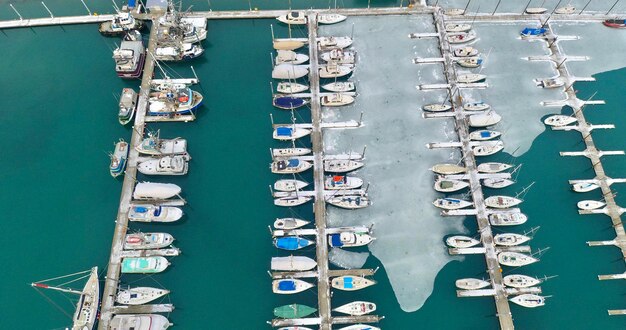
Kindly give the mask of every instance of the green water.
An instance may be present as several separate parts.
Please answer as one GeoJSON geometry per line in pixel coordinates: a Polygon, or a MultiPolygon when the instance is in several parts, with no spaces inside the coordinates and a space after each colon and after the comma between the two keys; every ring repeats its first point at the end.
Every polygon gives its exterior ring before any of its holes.
{"type": "MultiPolygon", "coordinates": [[[[118,125],[116,96],[124,86],[137,86],[138,81],[121,81],[115,74],[110,56],[116,40],[99,37],[95,25],[5,30],[0,40],[3,55],[0,65],[0,137],[6,147],[1,170],[3,219],[2,264],[7,269],[0,301],[0,329],[61,329],[70,321],[27,284],[32,281],[87,269],[93,265],[106,267],[122,181],[109,177],[107,154],[119,137],[130,139],[131,128],[118,125]]],[[[198,88],[207,99],[195,122],[150,125],[151,129],[161,128],[162,137],[186,137],[192,157],[189,174],[183,178],[166,177],[149,180],[179,184],[188,203],[183,220],[173,225],[131,225],[135,229],[170,232],[183,252],[166,272],[149,277],[124,275],[124,283],[135,285],[163,285],[172,291],[170,297],[177,310],[169,316],[176,329],[266,329],[274,307],[295,302],[315,306],[316,295],[313,290],[293,296],[272,295],[267,271],[270,257],[281,255],[273,246],[266,227],[277,217],[291,214],[273,206],[267,187],[276,177],[268,171],[269,147],[276,145],[271,138],[269,113],[274,113],[277,121],[286,121],[288,116],[273,110],[269,90],[269,54],[271,50],[269,26],[274,20],[211,21],[205,56],[191,63],[203,82],[198,88]]],[[[560,158],[558,151],[582,150],[579,133],[547,131],[536,139],[530,151],[513,162],[524,163],[517,185],[506,192],[514,193],[535,180],[521,209],[529,215],[529,226],[542,226],[532,243],[533,248],[551,247],[540,263],[520,269],[521,273],[532,275],[560,275],[543,285],[544,295],[553,295],[545,307],[531,310],[512,307],[518,329],[624,329],[624,318],[607,316],[606,309],[626,308],[623,298],[626,288],[622,281],[597,281],[596,275],[624,272],[624,266],[617,249],[610,247],[587,248],[585,241],[614,238],[609,219],[604,216],[579,216],[575,209],[576,200],[601,198],[599,191],[581,195],[570,192],[567,179],[592,178],[589,161],[580,157],[560,158]]],[[[375,300],[379,314],[387,316],[380,325],[386,329],[492,329],[498,327],[492,298],[456,299],[453,281],[464,276],[484,277],[483,256],[469,256],[462,262],[452,262],[439,273],[432,295],[421,310],[411,313],[401,312],[382,267],[374,277],[380,284],[349,296],[350,300],[375,300]]],[[[625,150],[621,104],[624,87],[614,84],[625,79],[626,69],[597,75],[598,82],[576,85],[583,98],[598,90],[595,98],[607,100],[607,106],[589,107],[586,113],[592,123],[615,123],[618,129],[593,132],[600,150],[625,150]]],[[[620,178],[626,170],[624,157],[604,157],[608,174],[620,178]]],[[[67,310],[72,310],[71,304],[59,295],[48,295],[67,310]]],[[[311,219],[311,208],[309,204],[297,210],[299,216],[311,219]]],[[[615,185],[618,202],[624,204],[623,186],[615,185]]],[[[187,64],[173,66],[183,75],[190,75],[187,64]]],[[[374,258],[370,258],[366,267],[381,266],[374,258]]],[[[345,303],[348,295],[341,295],[334,303],[345,303]]],[[[475,223],[471,218],[464,223],[473,231],[475,223]]],[[[487,160],[510,160],[505,154],[487,160]]]]}

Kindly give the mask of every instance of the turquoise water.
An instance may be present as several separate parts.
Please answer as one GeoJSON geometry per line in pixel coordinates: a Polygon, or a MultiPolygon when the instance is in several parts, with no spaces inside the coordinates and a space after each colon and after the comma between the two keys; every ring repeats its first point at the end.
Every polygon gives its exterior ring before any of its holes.
{"type": "MultiPolygon", "coordinates": [[[[6,30],[0,37],[0,48],[4,50],[0,66],[0,137],[5,145],[0,180],[4,186],[0,207],[4,212],[1,262],[7,269],[0,301],[0,329],[61,329],[70,321],[26,284],[32,281],[106,265],[122,181],[109,177],[107,154],[119,137],[130,139],[131,128],[118,125],[115,95],[125,86],[137,86],[138,81],[122,81],[115,75],[110,54],[116,40],[99,37],[95,25],[6,30]]],[[[196,122],[150,125],[151,129],[161,128],[162,137],[186,137],[192,157],[189,174],[181,178],[149,178],[153,181],[170,182],[182,185],[186,216],[178,224],[131,226],[136,229],[171,232],[183,252],[166,272],[151,277],[124,276],[125,284],[163,285],[172,291],[171,298],[177,309],[170,317],[178,329],[264,329],[274,306],[297,302],[315,306],[316,295],[313,290],[291,297],[272,295],[267,271],[270,256],[284,255],[272,247],[267,227],[275,217],[291,215],[288,211],[273,206],[267,187],[276,178],[268,171],[269,147],[276,145],[271,138],[269,113],[274,113],[276,121],[287,122],[288,116],[272,109],[269,88],[270,23],[281,33],[273,20],[211,21],[206,55],[192,63],[203,83],[197,88],[207,97],[196,122]]],[[[516,185],[506,191],[512,194],[535,181],[521,209],[531,218],[527,227],[542,226],[532,243],[533,248],[551,247],[539,263],[519,270],[528,275],[560,275],[543,285],[544,294],[552,296],[544,308],[528,310],[512,306],[517,327],[521,329],[596,328],[617,329],[625,327],[623,318],[606,316],[606,309],[624,308],[623,294],[626,290],[622,281],[599,282],[595,275],[624,272],[624,266],[617,249],[610,247],[587,248],[585,241],[614,238],[609,219],[604,216],[578,216],[574,204],[581,199],[601,199],[597,191],[583,196],[571,192],[566,180],[593,177],[588,159],[558,157],[558,151],[581,150],[580,134],[546,131],[535,140],[530,151],[512,162],[524,164],[516,185]]],[[[384,329],[490,329],[498,327],[492,298],[456,299],[453,283],[456,278],[485,276],[483,256],[468,256],[463,262],[451,262],[438,275],[433,293],[422,309],[413,313],[401,312],[382,267],[374,277],[380,284],[353,295],[337,297],[336,305],[347,299],[376,301],[384,329]]],[[[591,123],[615,123],[618,129],[593,132],[598,147],[607,150],[624,150],[624,116],[620,113],[624,88],[616,83],[624,80],[626,69],[596,75],[598,82],[575,85],[583,99],[597,90],[596,98],[606,100],[608,105],[590,107],[585,111],[591,123]]],[[[603,158],[608,173],[618,178],[626,169],[624,157],[610,156],[603,158]]],[[[311,204],[298,208],[297,215],[311,220],[311,204]]],[[[49,295],[55,302],[71,310],[71,304],[55,293],[49,295]]],[[[618,203],[625,200],[624,186],[616,185],[618,203]]],[[[182,75],[190,75],[188,65],[174,65],[182,75]]],[[[464,224],[474,232],[476,223],[469,218],[464,224]]],[[[364,267],[381,266],[374,257],[364,267]]],[[[505,154],[488,160],[511,160],[505,154]]],[[[25,6],[36,2],[15,2],[25,6]]]]}

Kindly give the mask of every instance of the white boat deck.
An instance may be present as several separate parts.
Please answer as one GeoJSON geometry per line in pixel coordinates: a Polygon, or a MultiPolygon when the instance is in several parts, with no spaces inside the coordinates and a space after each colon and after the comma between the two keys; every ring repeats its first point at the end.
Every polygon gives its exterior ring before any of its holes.
{"type": "MultiPolygon", "coordinates": [[[[366,195],[365,190],[361,189],[343,189],[341,190],[324,190],[323,195],[325,199],[335,196],[362,196],[366,195]]],[[[277,198],[286,197],[295,197],[299,196],[306,197],[316,197],[317,192],[314,190],[300,190],[297,194],[294,192],[281,192],[277,191],[273,193],[273,197],[277,198]]]]}

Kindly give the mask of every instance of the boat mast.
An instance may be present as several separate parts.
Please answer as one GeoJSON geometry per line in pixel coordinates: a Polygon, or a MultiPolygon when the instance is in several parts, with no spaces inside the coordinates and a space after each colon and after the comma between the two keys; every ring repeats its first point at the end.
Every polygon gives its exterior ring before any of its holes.
{"type": "Polygon", "coordinates": [[[84,292],[67,288],[63,288],[51,286],[45,285],[47,284],[37,283],[31,283],[31,286],[37,288],[51,289],[54,290],[69,293],[80,295],[84,295],[84,292]]]}

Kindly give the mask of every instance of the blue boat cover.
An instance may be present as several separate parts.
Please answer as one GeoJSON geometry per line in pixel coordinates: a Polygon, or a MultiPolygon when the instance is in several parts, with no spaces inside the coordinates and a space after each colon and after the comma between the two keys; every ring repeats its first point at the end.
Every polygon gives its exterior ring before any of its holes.
{"type": "Polygon", "coordinates": [[[148,211],[149,210],[145,207],[137,206],[135,208],[135,212],[142,213],[144,213],[148,211]]]}
{"type": "Polygon", "coordinates": [[[331,234],[331,246],[335,247],[339,247],[343,246],[343,245],[340,238],[340,234],[331,234]]]}
{"type": "Polygon", "coordinates": [[[294,281],[290,280],[283,280],[278,283],[278,289],[282,291],[293,291],[296,289],[296,285],[294,281]]]}
{"type": "Polygon", "coordinates": [[[133,8],[136,7],[136,0],[129,0],[128,2],[128,6],[129,8],[133,8]]]}
{"type": "Polygon", "coordinates": [[[545,34],[547,30],[544,28],[524,28],[526,29],[522,30],[521,35],[526,36],[535,36],[545,34]]]}
{"type": "Polygon", "coordinates": [[[299,160],[297,159],[289,159],[288,162],[288,167],[297,167],[299,164],[299,160]]]}
{"type": "Polygon", "coordinates": [[[279,107],[288,109],[291,108],[296,108],[301,106],[304,104],[304,100],[299,98],[289,97],[279,97],[274,100],[274,104],[279,107]]]}
{"type": "Polygon", "coordinates": [[[277,135],[280,136],[291,136],[292,134],[292,128],[288,127],[278,127],[277,130],[277,135]]]}
{"type": "Polygon", "coordinates": [[[491,136],[491,132],[487,131],[483,131],[481,132],[480,133],[480,137],[486,138],[491,136]]]}
{"type": "Polygon", "coordinates": [[[353,288],[353,278],[351,277],[344,277],[344,288],[348,288],[349,289],[353,288]]]}
{"type": "Polygon", "coordinates": [[[276,240],[276,247],[287,250],[296,250],[307,245],[306,241],[298,237],[281,237],[276,240]]]}

